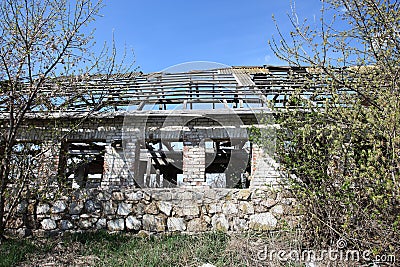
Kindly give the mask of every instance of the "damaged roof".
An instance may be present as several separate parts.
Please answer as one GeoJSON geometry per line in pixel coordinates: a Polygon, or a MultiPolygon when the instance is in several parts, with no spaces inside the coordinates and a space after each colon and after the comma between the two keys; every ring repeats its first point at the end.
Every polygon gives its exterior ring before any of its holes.
{"type": "MultiPolygon", "coordinates": [[[[310,85],[309,81],[316,72],[311,72],[305,67],[250,66],[234,66],[229,68],[225,68],[171,73],[166,72],[146,73],[137,72],[120,75],[97,75],[88,77],[60,78],[49,81],[41,88],[35,104],[31,111],[33,113],[53,114],[68,113],[81,113],[93,110],[97,113],[102,112],[132,112],[172,110],[182,110],[186,111],[195,110],[242,109],[253,109],[268,108],[271,104],[275,107],[285,107],[291,93],[299,89],[304,91],[304,98],[310,97],[321,85],[317,83],[310,85]]],[[[0,95],[0,113],[7,114],[7,95],[0,95]]],[[[21,89],[20,95],[24,95],[24,89],[21,89]]]]}

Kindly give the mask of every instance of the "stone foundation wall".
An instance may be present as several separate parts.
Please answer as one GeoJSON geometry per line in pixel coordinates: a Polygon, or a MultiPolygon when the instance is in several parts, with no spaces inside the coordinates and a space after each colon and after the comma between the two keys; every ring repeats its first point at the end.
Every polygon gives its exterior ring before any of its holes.
{"type": "Polygon", "coordinates": [[[262,230],[280,229],[295,226],[299,218],[296,209],[295,201],[286,193],[269,188],[257,189],[205,189],[180,188],[175,189],[83,189],[75,191],[68,196],[60,196],[51,201],[23,201],[17,208],[17,218],[8,225],[8,233],[23,236],[32,234],[40,236],[70,232],[89,231],[99,229],[105,229],[109,231],[130,231],[140,233],[183,232],[201,232],[214,230],[231,231],[262,230]]]}

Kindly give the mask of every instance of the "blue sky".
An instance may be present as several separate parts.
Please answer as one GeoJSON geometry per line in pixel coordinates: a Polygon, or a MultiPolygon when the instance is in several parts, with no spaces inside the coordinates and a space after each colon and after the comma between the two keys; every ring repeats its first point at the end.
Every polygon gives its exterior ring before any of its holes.
{"type": "MultiPolygon", "coordinates": [[[[271,15],[274,14],[283,32],[287,32],[291,30],[287,14],[291,12],[291,4],[294,0],[204,0],[200,1],[186,0],[140,0],[105,0],[106,6],[101,10],[102,17],[92,24],[96,29],[95,38],[98,44],[111,40],[113,31],[118,51],[122,53],[124,46],[134,51],[137,64],[143,72],[159,71],[173,65],[190,61],[208,61],[217,62],[229,65],[281,65],[286,64],[275,57],[268,46],[268,40],[277,34],[271,15]]],[[[301,16],[313,20],[314,16],[318,16],[321,5],[320,0],[296,0],[296,10],[301,16]]]]}

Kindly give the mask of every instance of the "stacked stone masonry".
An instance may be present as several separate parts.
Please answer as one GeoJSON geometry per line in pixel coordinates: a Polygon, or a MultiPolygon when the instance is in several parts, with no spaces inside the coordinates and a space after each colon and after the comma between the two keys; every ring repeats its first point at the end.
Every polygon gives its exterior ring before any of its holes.
{"type": "Polygon", "coordinates": [[[129,189],[115,190],[110,189],[85,189],[77,190],[67,196],[60,196],[49,201],[25,200],[20,203],[17,209],[18,213],[14,220],[10,222],[7,228],[9,232],[21,236],[32,235],[43,236],[68,232],[90,231],[103,229],[111,232],[120,231],[131,231],[136,233],[185,232],[191,233],[218,230],[224,231],[271,230],[295,226],[299,218],[294,199],[287,194],[270,188],[256,189],[129,189]]]}

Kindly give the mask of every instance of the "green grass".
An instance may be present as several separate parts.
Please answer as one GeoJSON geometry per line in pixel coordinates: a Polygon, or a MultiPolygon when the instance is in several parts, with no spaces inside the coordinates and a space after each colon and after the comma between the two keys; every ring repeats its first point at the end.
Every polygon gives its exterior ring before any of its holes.
{"type": "Polygon", "coordinates": [[[0,265],[1,267],[6,266],[13,266],[22,261],[26,260],[26,256],[30,254],[30,253],[34,253],[37,249],[37,245],[36,247],[31,241],[27,240],[15,240],[11,239],[11,240],[4,241],[0,246],[0,265]]]}
{"type": "Polygon", "coordinates": [[[223,254],[228,243],[229,237],[223,233],[210,233],[199,235],[188,235],[152,236],[144,238],[127,236],[118,234],[112,235],[100,232],[101,233],[92,233],[70,236],[70,242],[81,242],[85,248],[84,255],[94,255],[99,258],[99,266],[188,266],[210,262],[214,264],[223,263],[223,254]]]}
{"type": "MultiPolygon", "coordinates": [[[[21,264],[24,266],[29,266],[29,262],[35,259],[43,260],[40,262],[46,262],[46,257],[59,254],[63,255],[65,251],[70,251],[71,258],[84,257],[93,258],[87,265],[106,266],[199,266],[205,263],[211,263],[217,266],[232,266],[234,265],[226,263],[236,259],[226,251],[230,238],[227,234],[220,232],[207,233],[196,235],[181,235],[183,234],[142,237],[125,234],[109,234],[102,231],[97,232],[67,235],[63,237],[34,240],[23,240],[9,239],[0,245],[0,266],[17,266],[21,264]]],[[[238,261],[234,266],[246,266],[238,261]]]]}
{"type": "MultiPolygon", "coordinates": [[[[0,266],[41,266],[49,263],[59,266],[177,266],[200,266],[208,262],[218,267],[223,266],[254,266],[260,264],[257,257],[260,246],[258,242],[263,241],[280,248],[291,243],[293,239],[284,235],[275,237],[270,235],[246,234],[233,235],[221,232],[214,232],[192,235],[178,234],[174,235],[142,236],[126,234],[109,234],[103,231],[76,234],[66,234],[62,237],[55,237],[44,239],[9,240],[0,245],[0,266]]],[[[283,263],[272,266],[303,266],[298,264],[283,263]]]]}

